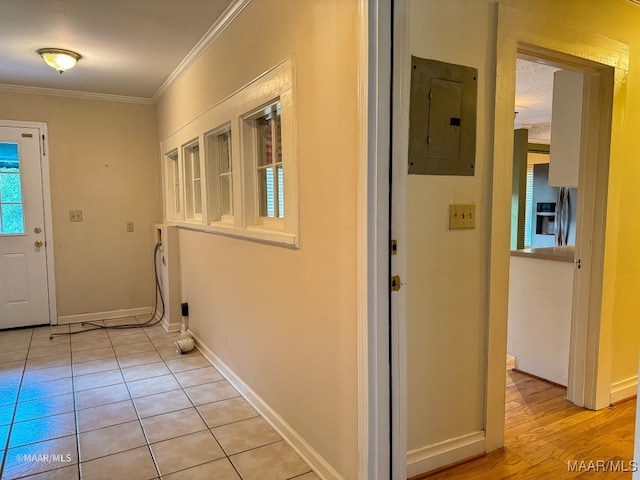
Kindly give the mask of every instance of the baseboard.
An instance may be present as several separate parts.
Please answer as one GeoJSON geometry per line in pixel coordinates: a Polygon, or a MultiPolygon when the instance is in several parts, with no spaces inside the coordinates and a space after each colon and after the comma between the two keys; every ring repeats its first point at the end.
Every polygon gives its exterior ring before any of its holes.
{"type": "Polygon", "coordinates": [[[212,351],[205,345],[199,337],[191,332],[195,340],[197,348],[265,419],[312,469],[321,480],[345,480],[342,476],[301,436],[277,413],[242,380],[212,351]]]}
{"type": "MultiPolygon", "coordinates": [[[[181,323],[175,323],[177,322],[171,323],[169,322],[166,316],[161,320],[161,325],[167,333],[173,333],[177,332],[181,330],[181,323]]],[[[157,321],[160,317],[160,314],[161,313],[157,312],[155,317],[157,321]]]]}
{"type": "Polygon", "coordinates": [[[444,466],[449,465],[464,459],[485,453],[485,431],[480,431],[451,439],[432,445],[408,452],[407,457],[407,477],[410,478],[444,466]]]}
{"type": "Polygon", "coordinates": [[[637,395],[638,383],[638,376],[634,376],[622,381],[612,384],[610,388],[610,404],[613,404],[619,402],[637,395]]]}
{"type": "Polygon", "coordinates": [[[131,316],[151,314],[153,311],[153,307],[149,306],[150,307],[141,307],[137,308],[116,310],[101,312],[77,314],[73,315],[61,316],[58,317],[58,324],[64,324],[86,322],[104,320],[127,317],[131,316]]]}

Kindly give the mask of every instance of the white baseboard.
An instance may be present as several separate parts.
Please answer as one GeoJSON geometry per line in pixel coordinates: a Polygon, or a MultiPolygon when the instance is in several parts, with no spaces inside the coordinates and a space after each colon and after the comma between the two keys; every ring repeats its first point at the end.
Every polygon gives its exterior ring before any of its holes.
{"type": "Polygon", "coordinates": [[[407,477],[410,478],[435,469],[446,466],[465,459],[485,453],[485,431],[480,431],[451,439],[432,445],[408,452],[407,457],[407,477]]]}
{"type": "MultiPolygon", "coordinates": [[[[166,316],[161,320],[161,325],[167,333],[172,333],[179,332],[181,329],[181,323],[170,323],[166,316]]],[[[159,313],[158,314],[157,312],[155,317],[157,321],[159,318],[159,313]]]]}
{"type": "Polygon", "coordinates": [[[345,480],[342,476],[301,436],[277,413],[243,381],[214,353],[203,343],[199,337],[190,331],[195,339],[197,348],[265,419],[312,469],[321,480],[345,480]]]}
{"type": "Polygon", "coordinates": [[[86,322],[104,320],[127,317],[131,316],[151,314],[153,311],[153,307],[149,306],[150,307],[143,307],[128,309],[115,310],[103,312],[87,313],[63,316],[58,316],[58,324],[64,324],[86,322]]]}
{"type": "Polygon", "coordinates": [[[610,402],[611,404],[636,396],[638,392],[638,376],[636,375],[625,380],[612,384],[610,388],[610,402]]]}

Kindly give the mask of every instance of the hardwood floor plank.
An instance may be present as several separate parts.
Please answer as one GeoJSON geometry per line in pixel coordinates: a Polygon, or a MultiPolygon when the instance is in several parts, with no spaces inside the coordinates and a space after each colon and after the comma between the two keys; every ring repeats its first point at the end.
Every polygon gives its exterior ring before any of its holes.
{"type": "Polygon", "coordinates": [[[421,478],[457,480],[491,480],[514,479],[520,480],[555,479],[583,479],[630,480],[631,474],[628,470],[633,457],[636,399],[628,400],[598,411],[592,411],[580,408],[567,401],[565,388],[510,369],[507,376],[505,431],[505,447],[480,458],[421,478]],[[597,462],[601,462],[599,471],[594,471],[597,462]],[[606,464],[606,471],[601,467],[606,464]]]}

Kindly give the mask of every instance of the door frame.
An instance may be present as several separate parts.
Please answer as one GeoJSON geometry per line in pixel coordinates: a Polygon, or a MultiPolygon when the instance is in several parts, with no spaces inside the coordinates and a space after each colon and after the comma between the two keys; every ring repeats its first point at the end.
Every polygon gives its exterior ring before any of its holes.
{"type": "Polygon", "coordinates": [[[586,69],[596,63],[610,68],[587,76],[586,86],[587,109],[583,116],[583,130],[599,132],[590,138],[582,138],[582,152],[588,144],[590,154],[581,159],[580,182],[588,190],[583,195],[593,202],[592,219],[587,215],[586,208],[582,208],[581,227],[594,240],[591,248],[581,244],[582,251],[577,253],[587,268],[574,284],[574,309],[587,308],[573,313],[570,368],[574,368],[570,387],[575,393],[570,400],[590,408],[601,408],[609,404],[611,349],[611,307],[603,297],[604,259],[606,207],[610,150],[621,131],[621,106],[612,101],[627,74],[630,48],[621,42],[582,30],[551,17],[544,17],[499,3],[496,48],[496,73],[492,202],[492,220],[490,250],[487,387],[486,396],[486,449],[491,452],[504,444],[505,386],[504,364],[506,353],[508,305],[511,184],[502,179],[511,178],[513,142],[513,113],[515,109],[515,63],[518,52],[524,50],[541,56],[553,51],[555,59],[567,63],[582,59],[578,66],[586,69]],[[603,92],[599,99],[596,92],[603,92]]]}
{"type": "Polygon", "coordinates": [[[48,137],[47,124],[43,122],[33,122],[27,121],[5,120],[0,120],[0,127],[19,128],[27,128],[37,130],[40,148],[40,165],[42,189],[44,224],[43,228],[45,241],[44,250],[46,258],[48,299],[49,311],[49,325],[57,325],[57,315],[55,274],[54,267],[53,234],[51,200],[48,137]]]}
{"type": "Polygon", "coordinates": [[[358,5],[358,124],[357,245],[358,398],[358,478],[373,480],[389,479],[392,466],[391,418],[390,319],[389,221],[390,149],[391,11],[390,2],[383,0],[359,0],[358,5]]]}

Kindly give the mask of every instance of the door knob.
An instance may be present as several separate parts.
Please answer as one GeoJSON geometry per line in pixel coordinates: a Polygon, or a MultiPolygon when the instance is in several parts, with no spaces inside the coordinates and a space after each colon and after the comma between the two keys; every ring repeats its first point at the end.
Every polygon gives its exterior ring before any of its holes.
{"type": "Polygon", "coordinates": [[[42,229],[41,231],[41,227],[35,227],[34,229],[34,233],[38,234],[41,233],[42,229]]]}
{"type": "Polygon", "coordinates": [[[43,246],[43,242],[40,240],[38,240],[34,242],[35,247],[41,247],[43,246]]]}

